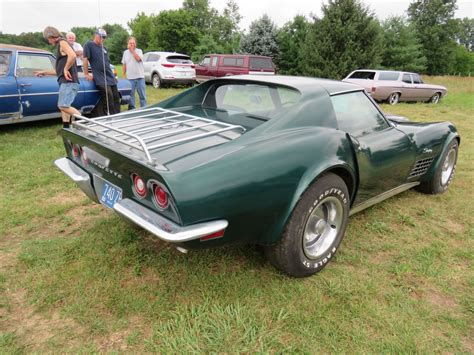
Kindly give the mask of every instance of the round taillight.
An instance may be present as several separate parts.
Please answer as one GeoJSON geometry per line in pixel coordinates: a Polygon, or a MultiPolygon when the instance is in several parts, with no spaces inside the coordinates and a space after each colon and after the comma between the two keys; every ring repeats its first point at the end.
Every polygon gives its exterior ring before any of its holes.
{"type": "Polygon", "coordinates": [[[138,198],[145,198],[147,194],[146,184],[142,178],[136,174],[132,174],[133,188],[134,191],[138,198]]]}
{"type": "Polygon", "coordinates": [[[165,189],[162,186],[155,184],[153,186],[153,193],[154,201],[158,208],[165,209],[168,207],[169,203],[168,194],[165,189]]]}
{"type": "Polygon", "coordinates": [[[73,144],[75,145],[72,145],[72,155],[77,158],[78,156],[79,158],[80,152],[80,148],[77,144],[73,144]]]}
{"type": "Polygon", "coordinates": [[[88,165],[88,158],[86,153],[84,149],[81,149],[81,160],[82,162],[85,166],[88,165]]]}

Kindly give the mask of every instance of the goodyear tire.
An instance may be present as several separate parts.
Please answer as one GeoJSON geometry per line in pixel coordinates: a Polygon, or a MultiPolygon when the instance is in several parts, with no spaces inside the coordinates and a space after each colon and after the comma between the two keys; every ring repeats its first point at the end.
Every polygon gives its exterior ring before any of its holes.
{"type": "Polygon", "coordinates": [[[298,277],[310,276],[324,268],[327,264],[332,259],[342,240],[347,226],[350,201],[348,190],[343,180],[335,174],[329,173],[320,178],[308,188],[294,209],[280,240],[274,245],[266,247],[266,255],[272,265],[291,276],[298,277]]]}
{"type": "Polygon", "coordinates": [[[458,153],[458,143],[457,139],[453,139],[442,154],[441,159],[436,171],[433,176],[430,180],[424,181],[419,185],[416,188],[418,191],[429,194],[439,194],[445,192],[448,188],[453,178],[455,173],[458,153]]]}

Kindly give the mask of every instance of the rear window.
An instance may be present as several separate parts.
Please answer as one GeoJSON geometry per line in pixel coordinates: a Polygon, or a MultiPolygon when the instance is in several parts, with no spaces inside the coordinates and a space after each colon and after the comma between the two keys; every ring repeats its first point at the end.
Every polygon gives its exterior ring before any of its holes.
{"type": "Polygon", "coordinates": [[[254,69],[274,69],[272,61],[270,58],[261,58],[251,57],[249,61],[249,67],[251,70],[254,69]]]}
{"type": "Polygon", "coordinates": [[[178,64],[193,64],[191,59],[187,56],[183,56],[173,55],[172,56],[168,56],[166,59],[168,62],[178,64]]]}
{"type": "Polygon", "coordinates": [[[205,99],[203,106],[228,112],[229,115],[242,115],[245,117],[254,118],[260,120],[267,120],[289,108],[297,104],[301,95],[297,90],[285,87],[278,87],[259,84],[247,83],[235,83],[231,84],[217,84],[211,87],[205,99]]]}
{"type": "Polygon", "coordinates": [[[350,77],[348,78],[353,79],[362,79],[373,80],[375,76],[375,72],[371,71],[357,71],[353,73],[352,73],[350,77]]]}
{"type": "Polygon", "coordinates": [[[394,72],[380,72],[379,75],[378,80],[398,80],[399,74],[400,73],[394,72]]]}
{"type": "Polygon", "coordinates": [[[224,57],[223,60],[223,66],[231,66],[242,67],[244,63],[244,59],[242,58],[224,57]]]}

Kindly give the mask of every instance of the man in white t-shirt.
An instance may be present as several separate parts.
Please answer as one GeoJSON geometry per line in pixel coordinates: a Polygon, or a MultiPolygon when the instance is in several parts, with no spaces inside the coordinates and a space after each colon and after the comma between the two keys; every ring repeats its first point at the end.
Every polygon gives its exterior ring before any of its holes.
{"type": "Polygon", "coordinates": [[[146,99],[145,78],[144,73],[143,54],[142,50],[136,48],[136,39],[132,36],[128,38],[127,50],[123,54],[122,60],[123,68],[122,66],[123,75],[126,76],[131,84],[131,92],[130,96],[129,109],[135,109],[135,91],[137,91],[140,99],[140,107],[143,107],[147,105],[146,99]]]}
{"type": "Polygon", "coordinates": [[[76,42],[76,37],[75,33],[71,32],[66,33],[66,38],[68,42],[72,47],[76,54],[76,64],[78,68],[78,71],[82,72],[83,71],[82,67],[83,67],[82,57],[83,55],[83,48],[80,44],[76,42]]]}

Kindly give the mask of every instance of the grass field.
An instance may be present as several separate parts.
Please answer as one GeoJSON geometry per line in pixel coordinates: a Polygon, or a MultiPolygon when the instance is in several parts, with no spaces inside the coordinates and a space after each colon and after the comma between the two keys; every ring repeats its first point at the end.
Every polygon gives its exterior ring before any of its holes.
{"type": "MultiPolygon", "coordinates": [[[[450,188],[444,195],[430,196],[408,191],[352,217],[342,245],[335,259],[320,273],[307,279],[292,279],[276,271],[254,247],[224,248],[180,254],[175,248],[127,225],[111,212],[87,199],[73,183],[53,166],[53,160],[64,155],[61,139],[57,134],[60,120],[0,128],[0,353],[47,352],[144,352],[232,352],[381,353],[447,353],[474,353],[474,217],[473,191],[474,173],[474,78],[433,77],[428,80],[447,86],[450,94],[438,105],[416,104],[383,105],[384,110],[420,121],[449,120],[456,124],[462,137],[456,175],[450,188]]],[[[149,102],[155,102],[181,90],[177,89],[155,90],[147,86],[149,102]]]]}

